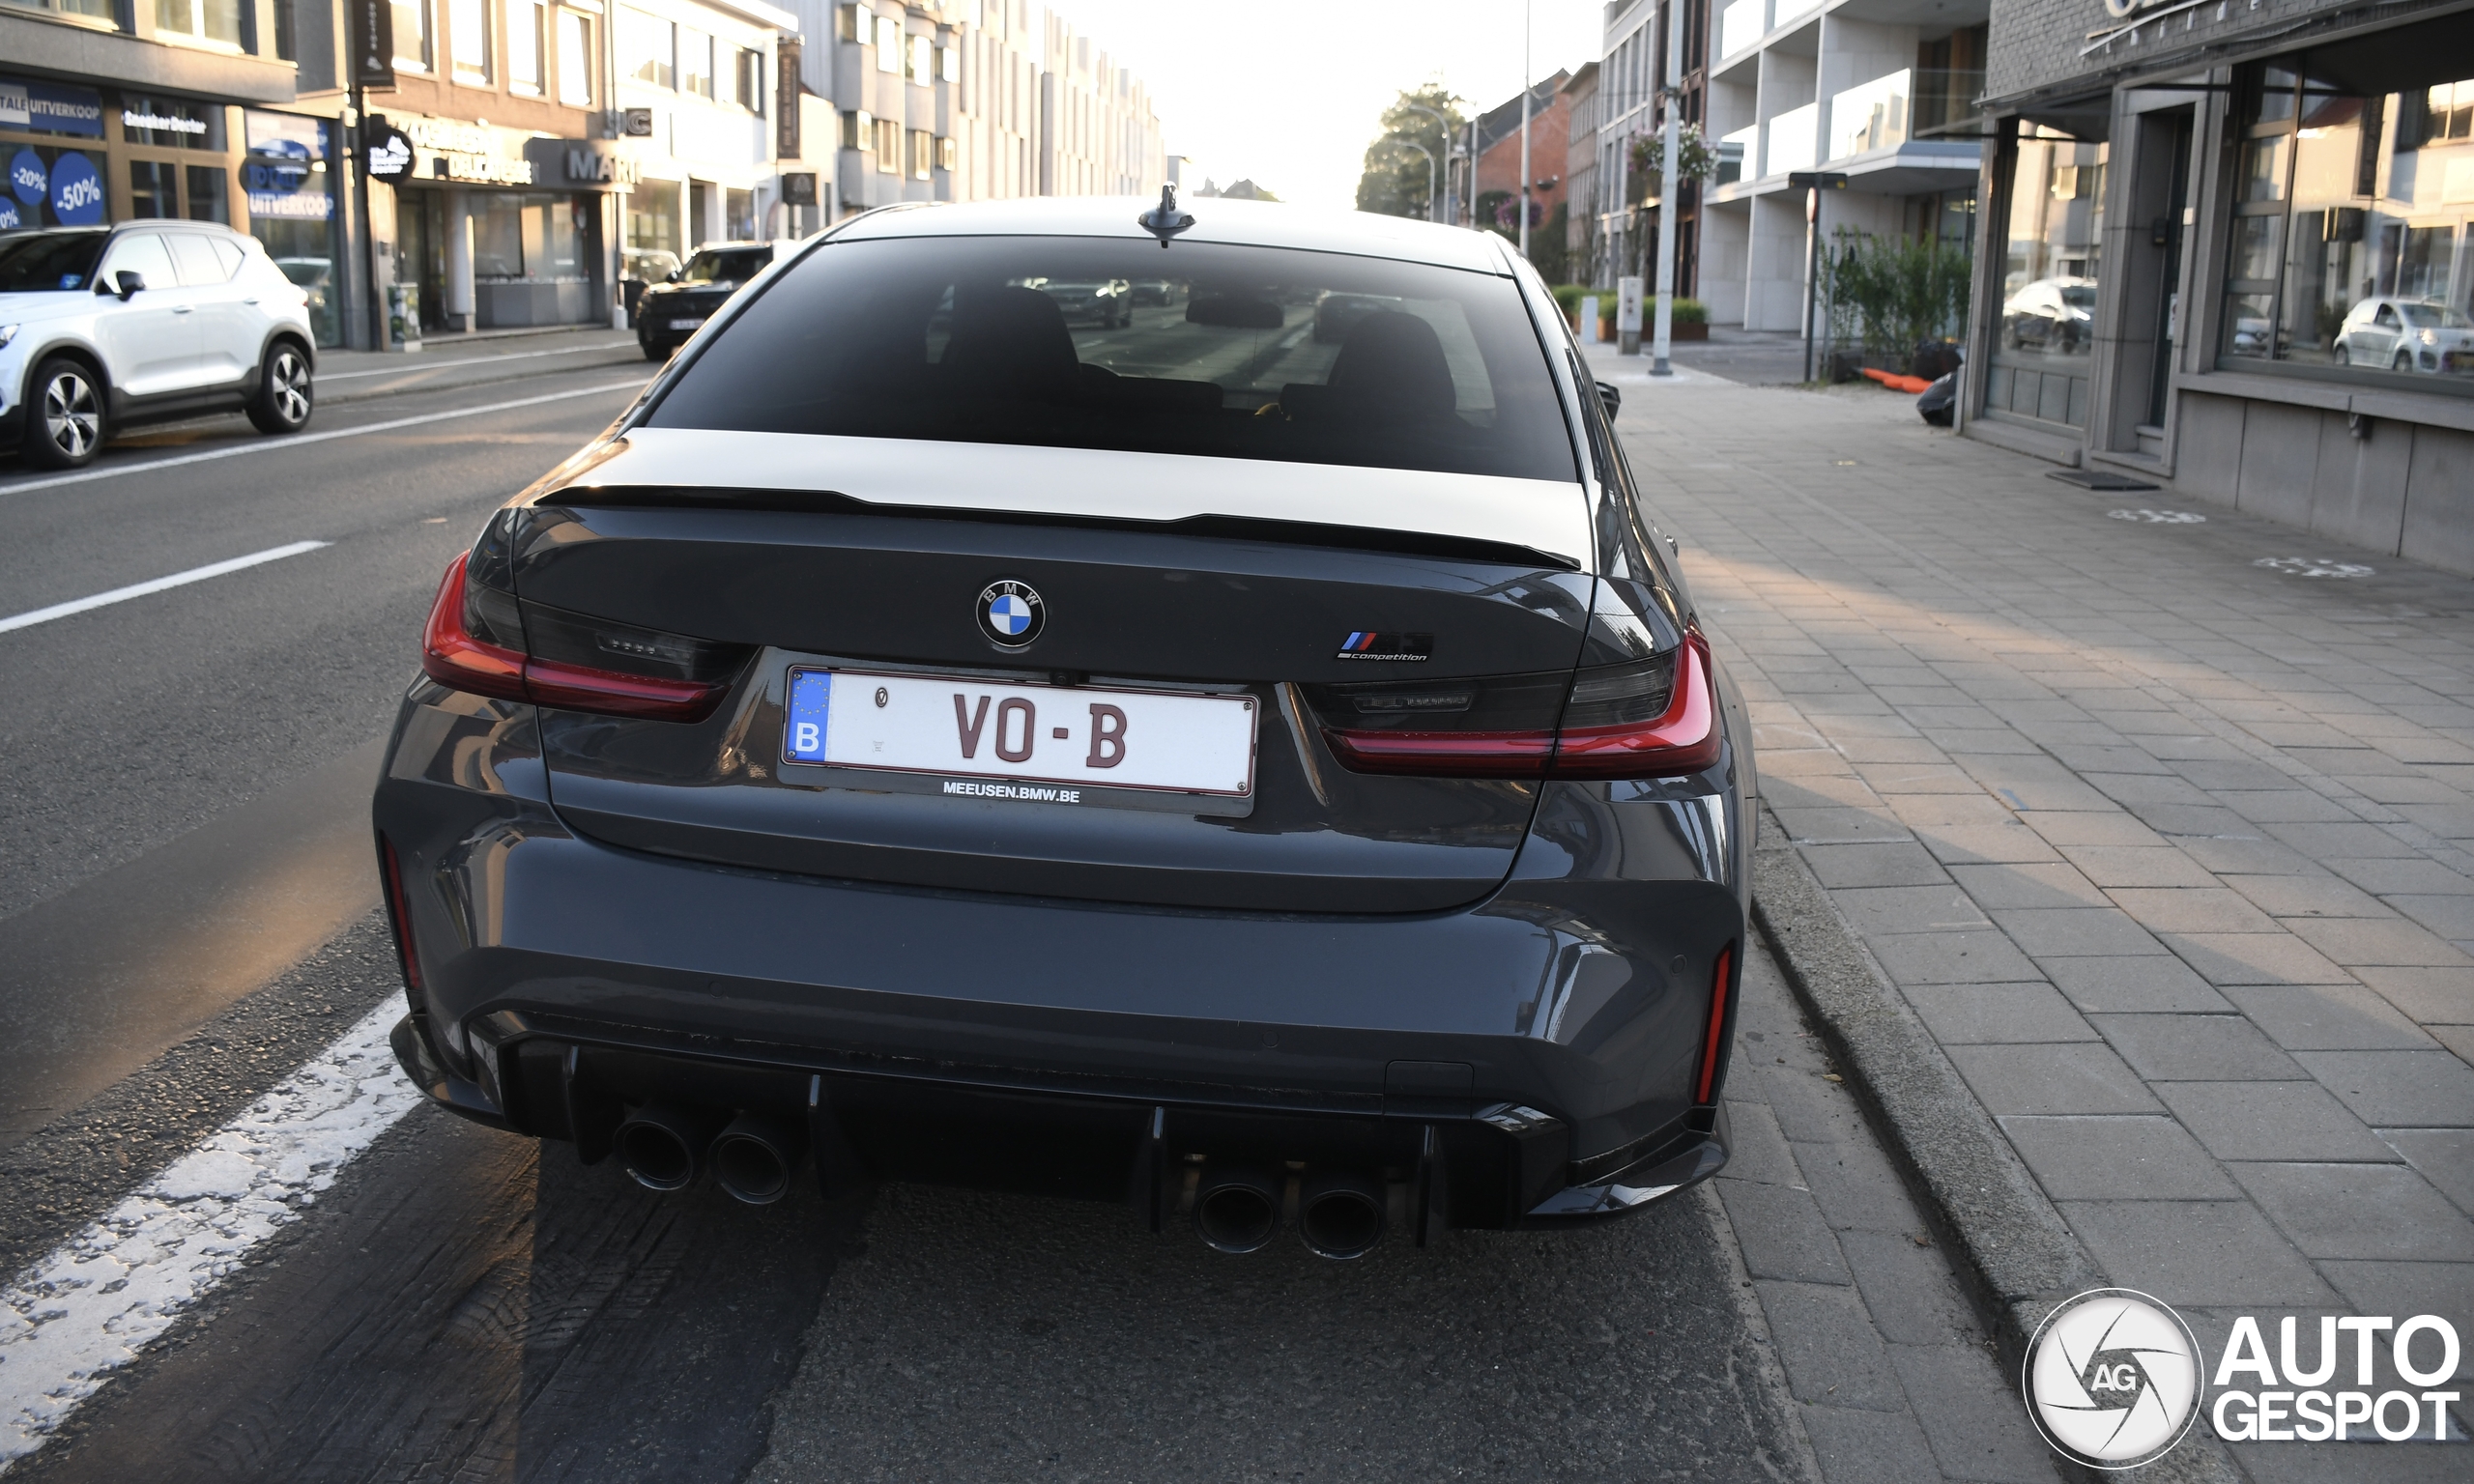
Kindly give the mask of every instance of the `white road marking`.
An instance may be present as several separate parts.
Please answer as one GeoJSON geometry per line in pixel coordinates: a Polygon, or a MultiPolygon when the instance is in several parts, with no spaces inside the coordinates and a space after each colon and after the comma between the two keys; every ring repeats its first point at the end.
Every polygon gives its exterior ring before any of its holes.
{"type": "Polygon", "coordinates": [[[317,382],[329,382],[386,375],[412,374],[459,366],[600,351],[609,352],[633,351],[637,348],[628,341],[495,356],[481,356],[446,360],[405,359],[401,365],[377,369],[318,375],[317,382]]]}
{"type": "Polygon", "coordinates": [[[641,379],[465,408],[403,417],[358,427],[256,440],[227,447],[0,485],[1,496],[255,453],[269,453],[333,440],[362,436],[411,426],[485,414],[619,389],[640,389],[646,383],[641,379]]]}
{"type": "Polygon", "coordinates": [[[251,1249],[300,1215],[383,1132],[423,1099],[394,1062],[388,1037],[402,1009],[391,999],[297,1070],[288,1079],[0,1293],[0,1472],[40,1446],[103,1381],[240,1267],[251,1249]]]}
{"type": "Polygon", "coordinates": [[[20,629],[328,547],[331,543],[316,540],[304,540],[17,614],[0,619],[0,633],[20,629]]]}

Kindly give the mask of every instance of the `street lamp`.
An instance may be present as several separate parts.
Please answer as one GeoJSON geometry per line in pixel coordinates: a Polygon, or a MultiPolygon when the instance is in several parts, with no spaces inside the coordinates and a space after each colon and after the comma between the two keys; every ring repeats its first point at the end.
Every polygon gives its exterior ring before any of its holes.
{"type": "Polygon", "coordinates": [[[1428,219],[1432,220],[1436,173],[1436,160],[1434,155],[1424,146],[1411,139],[1395,135],[1395,141],[1416,151],[1425,157],[1428,169],[1428,219]]]}
{"type": "Polygon", "coordinates": [[[1807,191],[1807,236],[1805,259],[1806,296],[1803,317],[1805,351],[1804,381],[1813,382],[1817,328],[1815,324],[1819,267],[1818,227],[1820,193],[1824,189],[1844,189],[1849,178],[1844,172],[1790,172],[1790,187],[1804,187],[1807,191]]]}
{"type": "MultiPolygon", "coordinates": [[[[1413,103],[1404,103],[1399,105],[1406,110],[1424,114],[1435,120],[1441,128],[1444,141],[1449,141],[1453,131],[1452,124],[1446,115],[1434,109],[1413,103]]],[[[1430,173],[1428,210],[1428,220],[1439,220],[1431,175],[1432,157],[1429,154],[1430,173]]],[[[1447,173],[1447,186],[1450,180],[1447,173]]]]}

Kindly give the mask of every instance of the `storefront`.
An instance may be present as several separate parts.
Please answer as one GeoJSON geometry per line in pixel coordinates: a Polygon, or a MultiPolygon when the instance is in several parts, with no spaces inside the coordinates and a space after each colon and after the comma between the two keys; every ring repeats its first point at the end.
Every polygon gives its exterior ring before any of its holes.
{"type": "Polygon", "coordinates": [[[2044,14],[1994,17],[1985,194],[1991,205],[1977,268],[1967,405],[1969,434],[2054,460],[2217,500],[2353,543],[2474,574],[2474,5],[2459,0],[2365,8],[2316,0],[2257,0],[2251,5],[2093,0],[2068,27],[2044,14]]]}
{"type": "Polygon", "coordinates": [[[420,327],[427,333],[608,323],[612,297],[605,257],[609,194],[632,175],[632,168],[615,155],[610,142],[537,138],[518,130],[452,120],[390,115],[378,124],[401,130],[414,151],[410,169],[393,183],[394,282],[417,286],[420,327]]]}

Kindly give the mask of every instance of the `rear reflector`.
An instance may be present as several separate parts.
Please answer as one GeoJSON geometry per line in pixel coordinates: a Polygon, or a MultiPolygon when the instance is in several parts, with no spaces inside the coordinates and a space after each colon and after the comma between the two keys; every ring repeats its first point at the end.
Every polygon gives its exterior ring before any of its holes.
{"type": "MultiPolygon", "coordinates": [[[[1707,642],[1696,632],[1688,632],[1682,646],[1649,661],[1584,671],[1570,680],[1560,725],[1513,729],[1438,729],[1347,726],[1348,717],[1334,715],[1334,702],[1317,702],[1327,723],[1324,735],[1338,760],[1353,771],[1468,778],[1636,779],[1690,775],[1716,765],[1721,746],[1707,642]]],[[[1444,690],[1429,699],[1403,692],[1394,712],[1404,721],[1452,709],[1444,690]]],[[[1370,695],[1334,697],[1356,705],[1359,718],[1370,719],[1384,700],[1370,695]]],[[[1483,698],[1496,681],[1456,682],[1459,692],[1483,698]]]]}
{"type": "MultiPolygon", "coordinates": [[[[446,572],[424,632],[423,671],[442,684],[464,691],[565,709],[676,722],[696,722],[709,715],[727,691],[729,684],[631,673],[544,658],[508,643],[521,644],[523,624],[511,596],[468,584],[469,553],[457,555],[446,572]]],[[[638,658],[634,649],[617,645],[643,646],[670,636],[637,639],[644,631],[629,630],[607,647],[616,657],[638,658]]]]}
{"type": "Polygon", "coordinates": [[[1709,1019],[1704,1051],[1696,1089],[1695,1103],[1706,1104],[1712,1100],[1720,1063],[1734,953],[1732,944],[1718,955],[1713,972],[1709,1019]]]}
{"type": "Polygon", "coordinates": [[[410,931],[408,899],[403,885],[397,853],[390,841],[381,835],[379,842],[390,919],[399,956],[399,965],[405,980],[410,1003],[417,1013],[426,1009],[422,999],[422,985],[410,931]]]}

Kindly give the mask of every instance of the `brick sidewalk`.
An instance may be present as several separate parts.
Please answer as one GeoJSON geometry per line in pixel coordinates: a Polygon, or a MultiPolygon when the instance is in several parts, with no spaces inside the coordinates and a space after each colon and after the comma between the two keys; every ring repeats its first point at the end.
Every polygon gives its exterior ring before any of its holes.
{"type": "MultiPolygon", "coordinates": [[[[2157,522],[2167,495],[2092,494],[2043,478],[2047,466],[1924,427],[1898,395],[1741,387],[1704,377],[1656,385],[1610,356],[1598,364],[1626,393],[1621,431],[1755,720],[1765,793],[1800,851],[2112,1281],[2181,1306],[2214,1356],[2233,1316],[2325,1313],[2444,1314],[2474,1339],[2474,584],[2202,504],[2203,522],[2157,522]],[[2372,575],[2314,578],[2256,564],[2276,557],[2351,563],[2372,575]]],[[[2461,1453],[2391,1446],[2374,1466],[2357,1450],[2243,1445],[2235,1454],[2262,1476],[2474,1475],[2461,1453]]]]}

